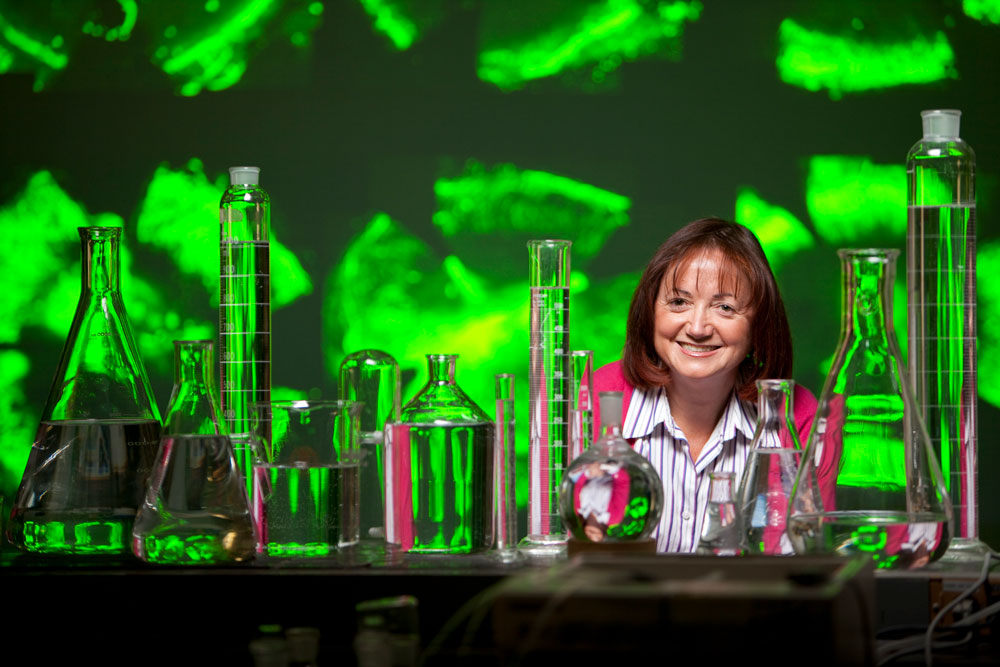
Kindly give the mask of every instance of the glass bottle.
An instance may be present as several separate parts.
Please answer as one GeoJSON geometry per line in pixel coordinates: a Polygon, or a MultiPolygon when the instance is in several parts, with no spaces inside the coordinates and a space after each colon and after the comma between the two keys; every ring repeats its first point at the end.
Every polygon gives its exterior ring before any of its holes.
{"type": "Polygon", "coordinates": [[[207,340],[175,341],[174,387],[168,407],[158,453],[144,502],[137,515],[132,533],[134,554],[145,561],[166,564],[201,564],[243,562],[253,558],[256,542],[245,486],[240,477],[214,391],[213,343],[207,340]]]}
{"type": "Polygon", "coordinates": [[[229,168],[231,185],[222,196],[220,203],[220,291],[219,311],[221,402],[222,412],[240,471],[250,493],[250,480],[255,453],[251,441],[251,406],[257,403],[267,404],[270,400],[271,368],[271,336],[269,246],[270,202],[268,193],[259,186],[259,167],[242,166],[229,168]]]}
{"type": "Polygon", "coordinates": [[[932,447],[939,458],[946,488],[954,506],[957,538],[950,543],[945,558],[983,559],[987,548],[978,538],[978,482],[976,330],[977,316],[976,292],[975,153],[959,136],[960,110],[930,110],[921,112],[924,135],[907,154],[908,202],[907,285],[908,289],[909,371],[932,447]]]}
{"type": "Polygon", "coordinates": [[[758,421],[751,445],[751,449],[737,495],[742,524],[740,535],[743,549],[749,553],[788,554],[793,551],[785,531],[787,511],[802,452],[794,420],[793,397],[795,382],[787,379],[763,379],[756,382],[758,393],[758,421]]]}
{"type": "Polygon", "coordinates": [[[730,472],[710,472],[709,502],[707,507],[703,530],[696,552],[703,555],[732,556],[742,555],[739,513],[733,495],[733,489],[735,474],[730,472]]]}
{"type": "Polygon", "coordinates": [[[398,421],[401,408],[401,377],[398,363],[392,356],[382,351],[367,349],[346,356],[339,367],[339,390],[341,399],[362,402],[363,406],[360,417],[360,448],[363,453],[361,472],[360,534],[362,538],[383,540],[385,536],[384,525],[384,486],[385,472],[384,449],[384,430],[387,423],[398,421]]]}
{"type": "Polygon", "coordinates": [[[386,479],[386,540],[412,553],[465,554],[487,550],[492,544],[494,421],[473,402],[455,382],[456,355],[428,354],[429,382],[404,408],[399,422],[391,424],[387,431],[386,454],[390,469],[386,479]]]}
{"type": "Polygon", "coordinates": [[[160,432],[159,414],[120,293],[119,227],[88,227],[79,229],[82,248],[82,292],[14,503],[7,536],[21,550],[38,553],[65,554],[128,554],[133,523],[156,453],[160,432]]]}
{"type": "Polygon", "coordinates": [[[663,487],[661,479],[648,460],[636,453],[622,436],[622,392],[599,392],[601,422],[600,437],[591,447],[569,465],[560,486],[559,500],[562,520],[575,539],[608,543],[646,540],[658,525],[663,507],[663,487]]]}
{"type": "Polygon", "coordinates": [[[797,553],[869,554],[878,568],[915,568],[939,557],[946,549],[952,534],[952,507],[902,362],[893,326],[892,305],[896,250],[869,249],[861,250],[840,250],[843,304],[840,342],[820,397],[813,427],[789,506],[788,534],[797,553]]]}

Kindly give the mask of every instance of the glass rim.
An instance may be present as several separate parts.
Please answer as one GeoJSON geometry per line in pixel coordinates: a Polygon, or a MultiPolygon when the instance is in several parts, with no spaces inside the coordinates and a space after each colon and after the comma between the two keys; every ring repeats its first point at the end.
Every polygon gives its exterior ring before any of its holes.
{"type": "Polygon", "coordinates": [[[365,402],[356,400],[344,399],[280,399],[269,401],[256,401],[249,404],[252,409],[258,410],[262,407],[304,411],[315,409],[334,409],[349,408],[353,406],[363,406],[365,402]]]}
{"type": "Polygon", "coordinates": [[[533,239],[527,241],[527,247],[531,248],[542,247],[548,247],[557,248],[570,247],[573,241],[561,239],[533,239]]]}
{"type": "Polygon", "coordinates": [[[869,258],[874,260],[891,259],[896,258],[900,255],[900,250],[895,248],[842,248],[837,251],[838,255],[843,259],[852,258],[869,258]]]}

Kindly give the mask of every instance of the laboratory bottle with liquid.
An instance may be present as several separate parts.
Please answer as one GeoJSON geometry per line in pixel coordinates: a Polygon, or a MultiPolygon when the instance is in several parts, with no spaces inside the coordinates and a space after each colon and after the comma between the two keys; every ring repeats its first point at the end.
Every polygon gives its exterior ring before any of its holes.
{"type": "Polygon", "coordinates": [[[7,530],[8,539],[21,550],[38,554],[117,555],[130,553],[133,522],[143,497],[160,438],[160,417],[122,297],[120,282],[120,257],[121,227],[88,227],[79,229],[82,254],[82,286],[81,295],[16,496],[7,530]]]}

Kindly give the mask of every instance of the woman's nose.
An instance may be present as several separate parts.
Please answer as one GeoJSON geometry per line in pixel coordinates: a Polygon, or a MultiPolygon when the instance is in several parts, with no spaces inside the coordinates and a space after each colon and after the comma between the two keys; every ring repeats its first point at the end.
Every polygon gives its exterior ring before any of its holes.
{"type": "Polygon", "coordinates": [[[688,326],[688,334],[693,337],[700,338],[708,337],[712,335],[712,326],[710,314],[706,309],[697,307],[691,310],[691,317],[688,326]]]}

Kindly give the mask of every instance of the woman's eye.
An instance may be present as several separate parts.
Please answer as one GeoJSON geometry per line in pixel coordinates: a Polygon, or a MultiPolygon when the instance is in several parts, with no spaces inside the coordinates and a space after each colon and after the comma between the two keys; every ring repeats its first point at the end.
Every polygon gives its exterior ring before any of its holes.
{"type": "Polygon", "coordinates": [[[729,314],[734,314],[736,311],[734,307],[729,304],[724,303],[719,305],[719,307],[724,313],[729,314]]]}

